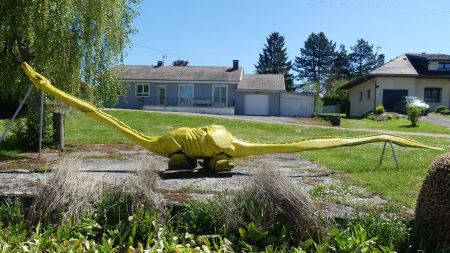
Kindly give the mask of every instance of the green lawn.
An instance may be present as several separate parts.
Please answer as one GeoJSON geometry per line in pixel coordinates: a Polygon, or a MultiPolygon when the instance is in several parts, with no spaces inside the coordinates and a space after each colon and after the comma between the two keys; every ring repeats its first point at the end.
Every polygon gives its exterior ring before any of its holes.
{"type": "MultiPolygon", "coordinates": [[[[397,171],[391,153],[387,152],[383,165],[378,169],[378,163],[381,153],[383,144],[381,143],[317,151],[309,151],[301,153],[303,157],[332,169],[340,177],[344,178],[353,183],[362,186],[370,192],[377,193],[399,205],[405,205],[413,207],[427,168],[433,158],[442,153],[449,151],[450,139],[425,137],[409,137],[432,146],[444,148],[444,151],[412,149],[396,147],[396,151],[399,159],[401,169],[397,171]]],[[[337,128],[328,129],[287,125],[260,123],[236,120],[229,120],[211,117],[183,116],[167,114],[113,110],[108,112],[136,129],[148,135],[161,135],[176,128],[184,126],[189,127],[196,127],[211,124],[222,124],[236,137],[246,141],[261,142],[282,142],[298,140],[309,138],[329,136],[359,136],[369,134],[366,132],[348,131],[337,128]]],[[[109,144],[120,143],[132,143],[112,130],[79,113],[73,113],[67,118],[66,129],[66,144],[101,143],[109,144]]]]}
{"type": "Polygon", "coordinates": [[[412,132],[430,133],[445,134],[450,134],[450,129],[445,127],[425,122],[419,120],[419,127],[410,127],[410,121],[404,118],[388,120],[389,121],[376,121],[368,119],[351,119],[341,118],[341,127],[347,128],[366,129],[374,129],[395,131],[412,132]]]}

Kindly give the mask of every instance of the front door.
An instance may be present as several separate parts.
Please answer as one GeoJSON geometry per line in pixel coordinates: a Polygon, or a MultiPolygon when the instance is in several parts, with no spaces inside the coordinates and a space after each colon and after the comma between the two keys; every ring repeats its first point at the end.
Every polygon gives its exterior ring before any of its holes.
{"type": "Polygon", "coordinates": [[[164,86],[158,86],[157,89],[157,98],[158,102],[157,100],[158,105],[162,105],[165,106],[166,104],[166,87],[164,86]]]}

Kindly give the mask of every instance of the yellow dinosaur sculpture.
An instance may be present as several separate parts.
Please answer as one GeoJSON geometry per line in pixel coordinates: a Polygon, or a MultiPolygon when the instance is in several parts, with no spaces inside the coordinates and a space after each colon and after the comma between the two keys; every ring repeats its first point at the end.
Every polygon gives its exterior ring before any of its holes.
{"type": "Polygon", "coordinates": [[[233,137],[223,126],[213,125],[196,128],[189,128],[183,127],[170,132],[163,136],[148,136],[138,132],[117,119],[107,114],[90,103],[77,98],[54,87],[49,80],[37,72],[27,63],[22,63],[22,66],[29,78],[36,87],[93,118],[113,128],[132,141],[153,152],[169,158],[169,169],[194,169],[197,165],[197,159],[203,159],[202,166],[216,172],[231,170],[234,166],[232,158],[273,153],[299,152],[309,150],[325,149],[338,147],[359,145],[368,143],[389,141],[398,145],[408,147],[436,149],[421,143],[401,137],[387,134],[356,138],[335,138],[303,140],[298,142],[265,144],[244,142],[233,137]]]}

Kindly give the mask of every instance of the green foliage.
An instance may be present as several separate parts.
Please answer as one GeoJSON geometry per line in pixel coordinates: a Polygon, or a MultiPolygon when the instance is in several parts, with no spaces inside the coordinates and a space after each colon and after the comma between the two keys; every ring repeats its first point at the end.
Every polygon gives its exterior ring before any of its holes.
{"type": "Polygon", "coordinates": [[[22,227],[24,221],[24,217],[22,209],[22,205],[19,200],[15,199],[7,198],[5,199],[1,199],[0,202],[0,228],[4,227],[13,226],[22,227]]]}
{"type": "Polygon", "coordinates": [[[408,245],[410,234],[409,236],[410,229],[407,221],[400,218],[389,218],[373,214],[371,214],[365,217],[357,216],[347,221],[347,225],[345,227],[349,228],[350,227],[361,226],[366,232],[368,237],[373,238],[377,238],[377,244],[391,246],[397,250],[401,252],[405,251],[409,245],[408,245]]]}
{"type": "Polygon", "coordinates": [[[207,201],[193,201],[187,204],[180,213],[179,215],[181,223],[188,231],[193,232],[197,234],[215,234],[219,232],[215,229],[220,229],[221,225],[221,218],[220,214],[223,210],[222,205],[218,200],[209,200],[207,201]]]}
{"type": "Polygon", "coordinates": [[[259,54],[259,58],[258,62],[255,66],[256,72],[258,74],[284,74],[285,84],[286,90],[291,91],[295,89],[293,81],[293,75],[289,72],[292,68],[292,63],[288,59],[285,46],[285,41],[284,37],[277,32],[272,32],[266,39],[267,43],[266,43],[262,54],[259,54]]]}
{"type": "Polygon", "coordinates": [[[293,68],[298,73],[296,77],[304,83],[320,83],[320,90],[323,95],[327,89],[326,84],[330,77],[331,73],[331,67],[333,64],[336,44],[327,38],[323,32],[317,34],[311,33],[305,42],[304,47],[300,49],[300,56],[295,57],[295,62],[293,68]]]}
{"type": "Polygon", "coordinates": [[[424,113],[425,112],[423,108],[418,107],[411,105],[407,105],[406,111],[407,113],[407,117],[410,122],[412,127],[417,127],[420,116],[422,116],[424,113]]]}
{"type": "Polygon", "coordinates": [[[448,107],[444,105],[439,105],[435,108],[434,112],[437,113],[441,113],[446,110],[448,110],[448,107]]]}
{"type": "MultiPolygon", "coordinates": [[[[39,109],[33,108],[29,108],[26,114],[26,118],[16,119],[13,124],[11,130],[9,138],[11,142],[25,150],[32,149],[36,150],[39,144],[40,115],[39,109]]],[[[52,139],[52,114],[48,111],[44,105],[44,111],[43,138],[43,145],[47,145],[51,143],[52,139]]]]}
{"type": "Polygon", "coordinates": [[[450,110],[448,109],[444,109],[446,110],[442,110],[441,113],[443,115],[450,115],[450,110]]]}
{"type": "Polygon", "coordinates": [[[332,82],[329,87],[327,91],[322,98],[323,101],[326,102],[347,101],[348,99],[348,91],[340,89],[348,80],[344,79],[340,79],[332,82]]]}
{"type": "MultiPolygon", "coordinates": [[[[137,14],[135,10],[139,0],[87,1],[77,1],[69,3],[60,1],[25,1],[5,0],[0,2],[0,46],[1,50],[0,65],[0,98],[16,101],[22,97],[30,84],[17,61],[16,57],[23,61],[27,61],[33,65],[57,87],[71,94],[84,96],[80,90],[80,83],[92,88],[94,94],[87,96],[93,102],[105,102],[109,105],[114,105],[125,89],[117,74],[109,71],[113,65],[118,63],[122,60],[123,52],[129,43],[129,36],[135,32],[131,25],[137,14]]],[[[28,121],[17,130],[16,138],[30,140],[29,146],[36,147],[36,117],[34,111],[35,105],[33,99],[28,100],[28,121]]],[[[45,121],[46,128],[50,129],[51,121],[45,121]]]]}
{"type": "Polygon", "coordinates": [[[384,113],[385,109],[383,105],[380,105],[376,107],[375,112],[376,115],[380,115],[384,113]]]}
{"type": "Polygon", "coordinates": [[[125,192],[113,189],[105,192],[97,203],[95,208],[96,210],[97,220],[99,224],[105,227],[109,226],[113,227],[122,222],[127,221],[132,212],[133,204],[132,197],[125,192]]]}
{"type": "Polygon", "coordinates": [[[352,52],[349,55],[351,66],[351,70],[352,76],[360,76],[365,74],[376,68],[377,62],[377,54],[378,53],[374,52],[373,45],[374,44],[370,45],[369,42],[363,39],[359,39],[356,44],[356,45],[351,47],[352,52]]]}
{"type": "Polygon", "coordinates": [[[350,59],[346,49],[345,50],[345,46],[341,44],[338,51],[335,52],[333,66],[331,74],[332,76],[332,80],[338,80],[343,79],[347,80],[351,78],[351,72],[350,59]]]}

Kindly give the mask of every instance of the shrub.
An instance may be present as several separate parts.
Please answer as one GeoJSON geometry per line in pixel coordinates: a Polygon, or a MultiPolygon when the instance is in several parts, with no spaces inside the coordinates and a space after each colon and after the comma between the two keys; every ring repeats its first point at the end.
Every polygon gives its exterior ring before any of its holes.
{"type": "Polygon", "coordinates": [[[393,118],[393,114],[387,114],[387,120],[392,120],[393,118]]]}
{"type": "Polygon", "coordinates": [[[447,110],[448,112],[448,108],[447,107],[443,105],[440,105],[436,107],[434,111],[436,113],[443,113],[441,112],[447,110]]]}
{"type": "Polygon", "coordinates": [[[415,127],[418,126],[418,121],[420,116],[424,114],[424,109],[414,106],[408,105],[407,108],[407,116],[409,121],[411,122],[411,126],[415,127]]]}
{"type": "Polygon", "coordinates": [[[369,112],[371,113],[366,114],[366,118],[372,120],[376,119],[375,118],[375,114],[373,112],[369,112]]]}
{"type": "Polygon", "coordinates": [[[375,112],[376,115],[379,115],[384,113],[385,109],[383,105],[380,105],[376,107],[375,112]]]}
{"type": "Polygon", "coordinates": [[[446,110],[442,110],[441,113],[441,114],[446,115],[450,115],[450,110],[448,109],[444,109],[446,110]]]}
{"type": "Polygon", "coordinates": [[[444,243],[450,244],[450,172],[450,152],[435,159],[429,168],[418,197],[416,208],[416,219],[417,229],[427,242],[431,244],[444,243]]]}

